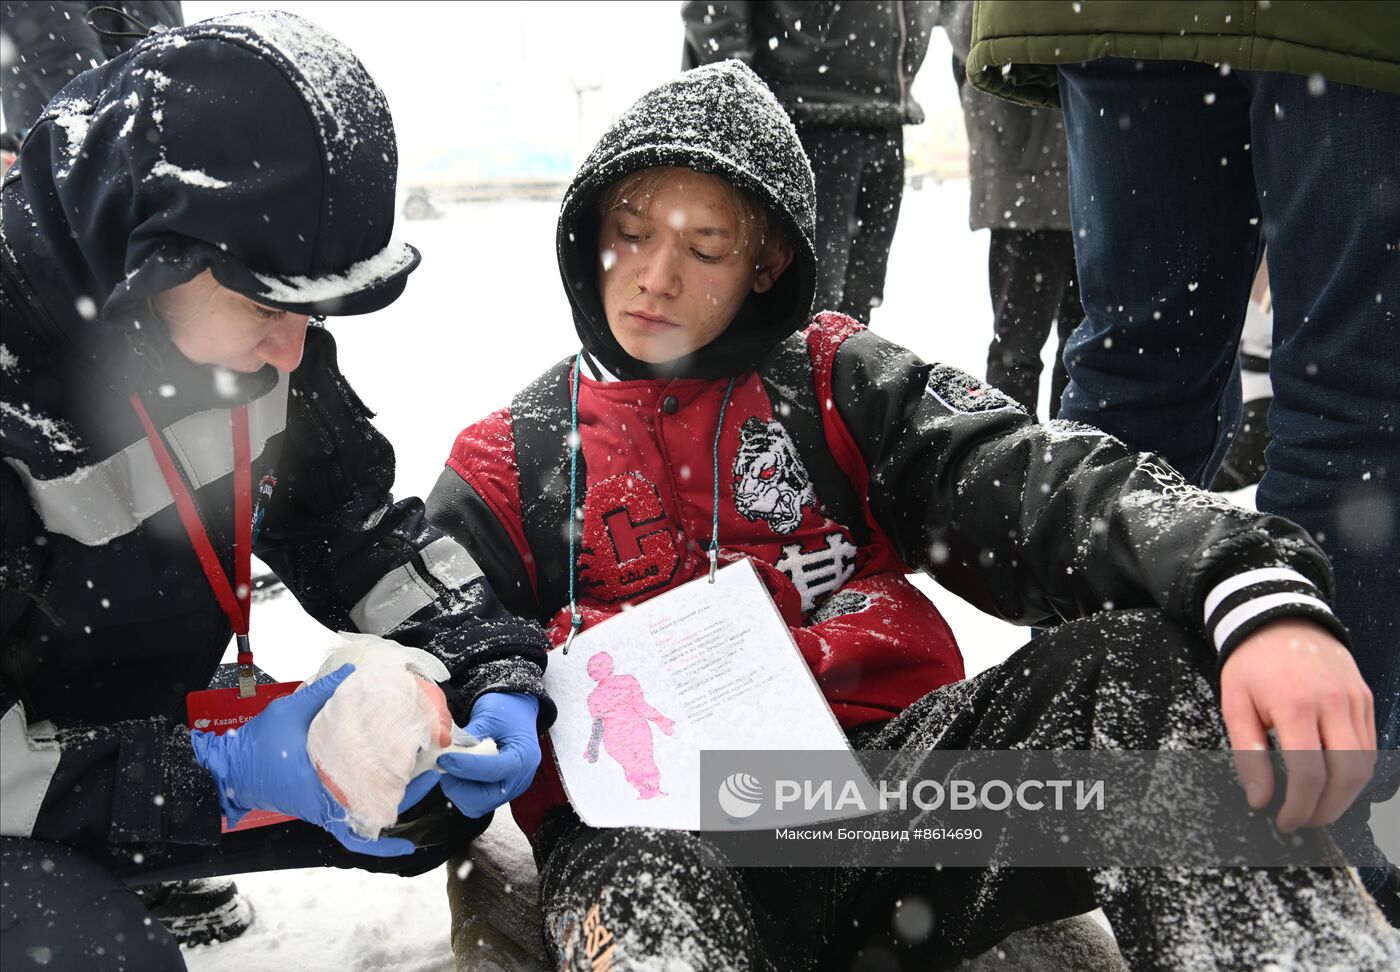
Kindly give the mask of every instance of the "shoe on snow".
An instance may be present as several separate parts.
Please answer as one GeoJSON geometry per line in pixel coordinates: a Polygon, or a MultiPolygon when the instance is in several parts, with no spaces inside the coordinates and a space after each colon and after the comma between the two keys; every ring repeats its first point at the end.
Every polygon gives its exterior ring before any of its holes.
{"type": "Polygon", "coordinates": [[[170,882],[133,889],[146,905],[152,916],[161,921],[181,946],[194,946],[226,941],[236,938],[248,929],[253,917],[252,907],[231,879],[223,878],[209,878],[177,882],[170,882]]]}

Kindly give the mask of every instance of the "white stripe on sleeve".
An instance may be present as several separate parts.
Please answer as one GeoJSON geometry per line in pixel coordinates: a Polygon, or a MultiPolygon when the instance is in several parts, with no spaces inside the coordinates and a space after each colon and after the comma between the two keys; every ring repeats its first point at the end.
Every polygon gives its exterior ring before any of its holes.
{"type": "Polygon", "coordinates": [[[1243,572],[1228,578],[1215,586],[1206,597],[1204,604],[1203,626],[1208,623],[1210,617],[1223,601],[1234,593],[1254,585],[1277,581],[1295,581],[1315,590],[1315,585],[1298,571],[1288,568],[1260,568],[1243,572]]]}
{"type": "Polygon", "coordinates": [[[1260,614],[1277,607],[1288,604],[1299,604],[1319,609],[1329,614],[1333,613],[1330,607],[1318,598],[1297,592],[1283,591],[1256,598],[1242,604],[1227,613],[1213,631],[1213,640],[1218,652],[1238,628],[1260,614]]]}
{"type": "MultiPolygon", "coordinates": [[[[140,528],[145,521],[174,502],[148,440],[142,438],[103,460],[64,476],[46,480],[35,477],[24,461],[8,456],[3,459],[17,471],[47,532],[63,535],[89,546],[100,546],[140,528]]],[[[234,463],[229,409],[211,409],[188,415],[164,429],[168,443],[196,490],[232,473],[234,463]]],[[[278,387],[250,404],[249,415],[251,457],[261,457],[269,439],[285,430],[290,379],[287,373],[280,373],[278,387]]]]}
{"type": "Polygon", "coordinates": [[[449,588],[458,589],[483,575],[483,572],[466,548],[452,538],[443,536],[429,544],[420,551],[420,555],[431,574],[449,588]]]}

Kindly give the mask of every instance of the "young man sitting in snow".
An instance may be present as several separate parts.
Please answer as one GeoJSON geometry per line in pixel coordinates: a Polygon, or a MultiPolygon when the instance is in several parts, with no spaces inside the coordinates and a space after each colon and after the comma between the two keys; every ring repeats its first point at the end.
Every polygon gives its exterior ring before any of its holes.
{"type": "MultiPolygon", "coordinates": [[[[828,312],[809,319],[815,277],[813,177],[793,129],[773,96],[747,67],[729,61],[691,71],[647,94],[605,134],[576,175],[562,207],[557,236],[560,266],[582,347],[494,414],[461,432],[428,505],[433,522],[469,547],[507,607],[546,622],[554,645],[632,604],[706,575],[712,549],[723,564],[747,557],[759,572],[837,718],[857,749],[1263,748],[1270,728],[1288,749],[1374,749],[1369,696],[1343,643],[1346,634],[1328,607],[1329,567],[1320,550],[1292,523],[1238,509],[1190,487],[1165,465],[1089,428],[1036,424],[1001,393],[950,367],[926,364],[848,318],[828,312]],[[965,682],[957,644],[935,608],[904,577],[920,569],[980,607],[1018,624],[1056,625],[1001,665],[965,682]],[[570,562],[570,479],[574,480],[580,555],[570,562]]],[[[1229,877],[1168,869],[999,871],[974,869],[813,872],[729,870],[702,837],[682,831],[590,829],[572,811],[550,759],[512,808],[539,860],[546,938],[572,968],[590,967],[579,915],[612,933],[612,967],[650,967],[672,957],[706,969],[841,962],[877,945],[940,964],[987,947],[1018,927],[1103,907],[1133,968],[1181,968],[1203,953],[1229,964],[1275,955],[1379,970],[1400,954],[1345,870],[1237,870],[1229,877]],[[928,939],[911,945],[887,933],[896,900],[916,892],[932,902],[939,921],[928,939]]],[[[1277,824],[1285,830],[1329,823],[1353,800],[1362,780],[1291,781],[1277,824]]],[[[1251,778],[1250,802],[1262,808],[1273,784],[1251,778]]]]}

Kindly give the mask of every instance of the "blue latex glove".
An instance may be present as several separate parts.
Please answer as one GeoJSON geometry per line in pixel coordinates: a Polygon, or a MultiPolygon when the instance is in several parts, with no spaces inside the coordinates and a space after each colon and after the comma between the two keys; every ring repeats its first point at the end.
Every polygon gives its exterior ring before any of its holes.
{"type": "MultiPolygon", "coordinates": [[[[416,845],[402,838],[383,838],[371,841],[358,836],[347,826],[345,809],[325,789],[307,753],[307,736],[312,720],[355,666],[347,664],[317,681],[270,703],[264,711],[239,728],[220,735],[192,730],[191,740],[197,762],[213,775],[225,817],[234,825],[252,808],[288,814],[324,828],[350,851],[380,857],[413,854],[416,845]]],[[[410,781],[399,813],[416,804],[436,784],[438,774],[429,770],[410,781]]]]}
{"type": "Polygon", "coordinates": [[[528,787],[541,760],[537,726],[539,703],[535,696],[523,694],[490,692],[479,697],[473,705],[470,721],[464,730],[479,739],[491,738],[497,743],[497,755],[446,753],[439,757],[437,764],[444,772],[440,784],[449,801],[468,817],[480,817],[520,795],[528,787]]]}

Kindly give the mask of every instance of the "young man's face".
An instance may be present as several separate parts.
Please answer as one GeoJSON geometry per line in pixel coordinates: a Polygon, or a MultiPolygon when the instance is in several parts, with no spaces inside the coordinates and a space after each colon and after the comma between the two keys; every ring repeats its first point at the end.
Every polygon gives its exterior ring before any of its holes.
{"type": "Polygon", "coordinates": [[[789,248],[769,246],[757,253],[747,251],[729,191],[719,177],[671,167],[649,199],[628,200],[603,215],[599,241],[601,297],[611,334],[631,357],[652,364],[668,363],[704,347],[726,330],[748,294],[768,291],[792,258],[789,248]]]}
{"type": "Polygon", "coordinates": [[[280,371],[293,372],[302,358],[309,317],[265,307],[218,284],[207,270],[198,276],[159,295],[156,299],[156,306],[169,329],[173,343],[184,356],[195,363],[218,365],[236,372],[253,373],[269,363],[280,371]]]}

